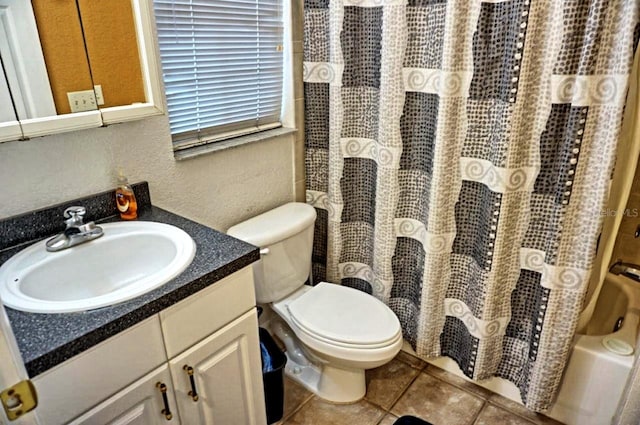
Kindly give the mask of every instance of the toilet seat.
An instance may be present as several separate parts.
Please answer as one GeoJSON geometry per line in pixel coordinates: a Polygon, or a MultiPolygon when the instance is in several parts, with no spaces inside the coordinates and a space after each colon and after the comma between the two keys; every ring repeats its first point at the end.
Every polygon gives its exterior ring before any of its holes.
{"type": "Polygon", "coordinates": [[[399,321],[390,308],[374,297],[355,289],[325,282],[321,282],[287,304],[290,319],[297,328],[311,338],[320,342],[340,347],[355,349],[373,349],[386,347],[395,343],[401,338],[401,329],[399,321]]]}
{"type": "Polygon", "coordinates": [[[290,317],[296,330],[303,333],[307,336],[306,337],[313,340],[317,343],[324,344],[324,345],[354,350],[370,350],[380,348],[384,348],[394,344],[398,340],[402,338],[401,332],[398,333],[397,337],[394,337],[385,342],[376,344],[352,344],[328,339],[314,333],[300,326],[295,320],[290,317]]]}

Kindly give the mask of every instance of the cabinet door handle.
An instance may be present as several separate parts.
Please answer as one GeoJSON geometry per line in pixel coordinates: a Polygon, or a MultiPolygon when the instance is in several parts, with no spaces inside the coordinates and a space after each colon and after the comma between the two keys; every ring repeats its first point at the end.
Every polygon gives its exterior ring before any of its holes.
{"type": "Polygon", "coordinates": [[[167,387],[164,383],[160,382],[156,382],[156,386],[159,390],[162,396],[164,407],[161,411],[167,421],[171,420],[173,416],[169,406],[168,398],[167,393],[167,387]]]}
{"type": "Polygon", "coordinates": [[[186,372],[189,377],[191,388],[191,389],[188,393],[188,394],[192,399],[194,402],[198,402],[199,397],[197,393],[194,375],[194,370],[191,366],[185,365],[184,364],[183,368],[186,372]]]}

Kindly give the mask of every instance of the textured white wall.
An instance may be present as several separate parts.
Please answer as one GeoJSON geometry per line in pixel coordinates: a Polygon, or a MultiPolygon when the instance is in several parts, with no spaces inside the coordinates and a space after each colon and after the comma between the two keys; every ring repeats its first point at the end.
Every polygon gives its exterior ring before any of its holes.
{"type": "Polygon", "coordinates": [[[131,183],[143,180],[149,180],[152,202],[156,205],[214,228],[224,231],[233,224],[293,199],[293,136],[289,135],[221,151],[182,161],[174,161],[167,118],[160,116],[138,121],[94,129],[43,137],[21,142],[8,142],[0,144],[0,218],[2,218],[115,187],[117,167],[122,166],[131,183]]]}

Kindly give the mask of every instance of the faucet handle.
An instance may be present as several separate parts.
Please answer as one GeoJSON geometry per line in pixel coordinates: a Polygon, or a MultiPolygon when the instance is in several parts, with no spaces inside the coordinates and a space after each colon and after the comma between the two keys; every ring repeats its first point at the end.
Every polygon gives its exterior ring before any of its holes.
{"type": "Polygon", "coordinates": [[[86,213],[86,208],[81,206],[72,206],[64,210],[63,217],[67,219],[73,218],[71,219],[82,218],[86,213]]]}
{"type": "Polygon", "coordinates": [[[83,224],[83,218],[86,213],[86,208],[81,206],[71,206],[64,211],[63,216],[66,220],[67,227],[75,227],[79,226],[83,224]]]}

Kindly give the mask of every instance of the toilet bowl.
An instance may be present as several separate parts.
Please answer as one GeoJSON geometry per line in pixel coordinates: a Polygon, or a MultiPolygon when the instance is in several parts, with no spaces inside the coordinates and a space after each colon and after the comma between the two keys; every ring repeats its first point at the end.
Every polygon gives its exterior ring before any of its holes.
{"type": "Polygon", "coordinates": [[[289,203],[229,228],[228,234],[261,247],[261,260],[253,267],[257,303],[269,304],[281,320],[271,328],[286,345],[288,361],[285,372],[293,379],[322,398],[337,403],[352,403],[362,398],[366,391],[364,371],[387,363],[398,353],[402,345],[402,334],[399,321],[390,308],[374,297],[355,289],[331,283],[321,282],[314,286],[305,285],[309,275],[313,237],[313,226],[316,216],[314,208],[303,203],[289,203]]]}
{"type": "MultiPolygon", "coordinates": [[[[366,391],[364,371],[387,363],[398,353],[402,345],[402,335],[398,320],[388,307],[375,298],[358,290],[329,283],[321,282],[316,287],[305,286],[286,298],[272,304],[272,308],[287,324],[293,332],[307,358],[314,359],[307,364],[292,356],[286,370],[288,375],[322,398],[339,403],[350,403],[361,399],[366,391]]],[[[277,332],[282,340],[287,337],[277,332]]]]}

